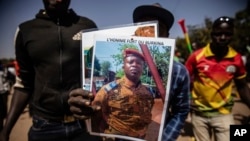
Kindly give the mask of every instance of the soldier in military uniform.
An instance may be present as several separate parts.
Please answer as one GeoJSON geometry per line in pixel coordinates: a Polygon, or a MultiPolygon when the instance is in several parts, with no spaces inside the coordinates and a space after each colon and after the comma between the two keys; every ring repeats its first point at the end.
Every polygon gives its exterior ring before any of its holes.
{"type": "Polygon", "coordinates": [[[152,116],[151,111],[154,103],[154,99],[152,94],[148,88],[141,83],[140,78],[143,70],[144,60],[143,55],[136,50],[132,49],[124,49],[124,65],[123,67],[125,74],[122,78],[109,83],[102,87],[98,92],[92,104],[95,105],[99,105],[102,107],[101,114],[105,124],[98,124],[104,126],[101,126],[101,132],[109,134],[115,134],[122,135],[139,138],[144,138],[147,130],[148,125],[151,123],[151,118],[152,116]]]}

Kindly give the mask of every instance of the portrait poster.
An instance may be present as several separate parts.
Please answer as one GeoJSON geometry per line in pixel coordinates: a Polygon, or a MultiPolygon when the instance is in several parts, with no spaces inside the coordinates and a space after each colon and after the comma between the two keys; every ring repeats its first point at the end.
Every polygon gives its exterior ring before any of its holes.
{"type": "MultiPolygon", "coordinates": [[[[148,36],[157,37],[158,33],[158,22],[156,21],[151,21],[147,22],[133,23],[130,24],[120,25],[108,27],[97,29],[83,30],[81,33],[82,42],[81,46],[82,66],[82,88],[87,90],[91,90],[90,84],[91,80],[90,80],[92,64],[92,59],[94,40],[94,35],[100,34],[109,35],[119,35],[138,36],[148,36]]],[[[96,82],[99,83],[103,83],[101,82],[96,82]]]]}
{"type": "MultiPolygon", "coordinates": [[[[107,35],[101,35],[99,34],[94,36],[93,58],[92,63],[91,80],[94,82],[90,84],[95,84],[95,82],[103,82],[97,87],[93,86],[96,93],[93,94],[98,95],[99,90],[103,88],[106,90],[110,85],[109,84],[123,77],[124,76],[123,63],[123,51],[128,48],[132,48],[137,50],[142,53],[145,59],[145,65],[143,69],[143,72],[140,78],[141,84],[147,87],[150,91],[154,98],[153,99],[154,103],[151,110],[151,114],[145,116],[151,116],[150,117],[151,119],[148,125],[144,125],[146,130],[144,133],[139,133],[144,136],[138,136],[135,130],[127,129],[126,133],[125,135],[122,134],[123,130],[119,131],[119,134],[106,132],[110,127],[108,121],[112,121],[111,119],[114,115],[109,115],[108,116],[109,112],[105,112],[107,115],[103,116],[104,114],[98,117],[92,116],[87,122],[87,128],[90,134],[101,136],[105,138],[117,138],[136,141],[161,141],[164,123],[164,120],[166,116],[166,110],[168,103],[168,98],[169,94],[173,60],[175,43],[174,39],[165,38],[143,37],[129,36],[107,35]],[[127,131],[131,131],[133,135],[127,135],[131,133],[128,133],[127,131]],[[109,125],[103,129],[102,125],[109,125]]],[[[119,103],[117,107],[118,113],[122,113],[128,106],[124,101],[119,103]]],[[[134,115],[134,112],[136,116],[135,109],[141,114],[145,114],[143,112],[144,109],[132,108],[132,111],[128,112],[131,114],[129,122],[134,115]]],[[[147,117],[143,116],[142,115],[141,120],[147,117]]],[[[109,107],[109,102],[110,101],[106,102],[109,107]]],[[[120,121],[125,121],[128,119],[124,119],[120,121]]],[[[122,128],[122,125],[117,126],[122,128]]],[[[110,112],[110,113],[114,114],[115,112],[110,112]]]]}

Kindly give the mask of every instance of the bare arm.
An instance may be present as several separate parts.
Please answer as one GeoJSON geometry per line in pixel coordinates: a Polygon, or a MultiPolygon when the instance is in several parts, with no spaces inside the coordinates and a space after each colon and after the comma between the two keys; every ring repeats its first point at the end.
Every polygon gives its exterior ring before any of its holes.
{"type": "Polygon", "coordinates": [[[237,89],[242,101],[250,108],[250,89],[248,85],[247,86],[247,82],[245,78],[243,79],[235,79],[235,84],[237,89]]]}
{"type": "Polygon", "coordinates": [[[6,119],[5,125],[0,135],[0,140],[3,141],[7,141],[11,132],[11,131],[20,115],[23,111],[27,104],[28,103],[29,95],[23,91],[18,90],[14,90],[14,94],[13,95],[9,112],[6,119]]]}

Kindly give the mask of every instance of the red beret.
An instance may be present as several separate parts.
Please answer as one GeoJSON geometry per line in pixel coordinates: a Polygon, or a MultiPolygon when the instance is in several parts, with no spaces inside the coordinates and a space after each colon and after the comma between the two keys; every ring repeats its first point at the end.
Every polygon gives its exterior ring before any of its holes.
{"type": "Polygon", "coordinates": [[[138,50],[130,48],[126,48],[123,53],[123,57],[125,58],[129,56],[136,56],[140,58],[144,61],[144,57],[143,54],[138,51],[138,50]]]}

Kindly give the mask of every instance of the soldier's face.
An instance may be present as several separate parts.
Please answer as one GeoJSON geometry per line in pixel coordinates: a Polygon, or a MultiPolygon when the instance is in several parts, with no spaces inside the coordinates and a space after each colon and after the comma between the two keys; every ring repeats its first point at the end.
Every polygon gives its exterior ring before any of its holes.
{"type": "Polygon", "coordinates": [[[126,77],[131,80],[137,80],[135,81],[139,80],[140,77],[142,73],[143,69],[144,62],[141,58],[134,56],[129,56],[125,58],[124,61],[124,66],[123,66],[126,77]]]}

